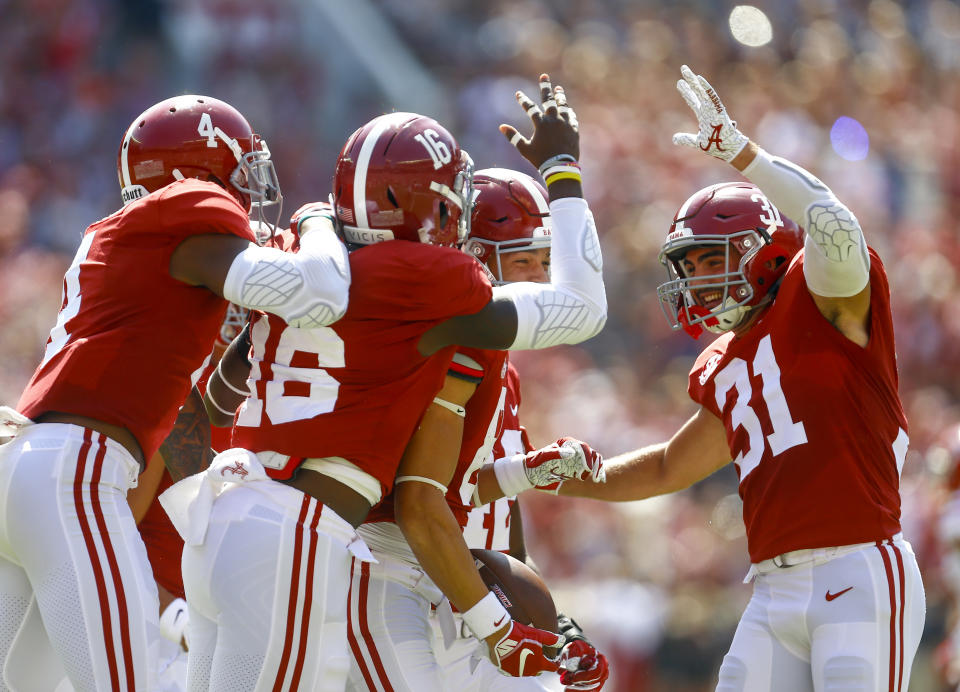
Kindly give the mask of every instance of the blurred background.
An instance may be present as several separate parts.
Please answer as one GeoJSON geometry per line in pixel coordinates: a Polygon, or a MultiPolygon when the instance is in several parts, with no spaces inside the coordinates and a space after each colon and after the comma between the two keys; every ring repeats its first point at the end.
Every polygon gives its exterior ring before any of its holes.
{"type": "MultiPolygon", "coordinates": [[[[15,404],[40,355],[59,306],[61,279],[86,225],[120,207],[115,155],[126,126],[149,105],[174,93],[205,93],[237,106],[271,145],[289,213],[306,201],[327,198],[337,151],[351,131],[373,116],[389,110],[412,110],[435,116],[455,134],[480,166],[507,166],[534,173],[495,129],[502,121],[530,128],[512,96],[518,87],[532,93],[542,70],[564,85],[581,123],[585,188],[600,230],[611,313],[604,333],[583,346],[516,356],[524,393],[521,417],[538,445],[569,434],[586,440],[607,457],[668,438],[695,410],[685,393],[687,371],[704,343],[670,331],[658,307],[654,287],[666,277],[656,254],[675,211],[691,192],[736,173],[720,162],[670,144],[674,131],[695,129],[695,121],[674,88],[682,62],[710,79],[743,131],[767,149],[794,160],[822,177],[855,213],[890,273],[903,401],[910,421],[911,448],[903,473],[904,531],[920,557],[929,602],[925,633],[910,690],[954,690],[959,671],[951,643],[953,589],[960,591],[948,502],[960,447],[956,425],[960,418],[960,238],[956,223],[960,204],[960,6],[946,0],[780,0],[747,7],[724,1],[611,0],[207,0],[0,0],[0,356],[0,403],[15,404]]],[[[749,565],[733,466],[674,496],[616,506],[539,496],[522,498],[528,547],[555,591],[557,601],[612,658],[612,690],[710,690],[751,587],[740,583],[749,565]]]]}

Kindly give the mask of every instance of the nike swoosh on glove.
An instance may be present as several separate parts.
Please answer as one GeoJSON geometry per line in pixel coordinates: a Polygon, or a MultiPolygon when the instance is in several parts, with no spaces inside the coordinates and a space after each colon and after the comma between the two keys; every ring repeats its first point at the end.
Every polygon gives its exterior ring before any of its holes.
{"type": "Polygon", "coordinates": [[[578,690],[600,690],[609,676],[609,667],[605,656],[584,640],[576,640],[566,645],[563,650],[560,661],[561,675],[561,682],[565,687],[565,692],[572,692],[578,690]]]}
{"type": "Polygon", "coordinates": [[[542,630],[511,620],[509,628],[491,652],[491,659],[503,674],[515,677],[535,676],[547,671],[558,671],[558,659],[547,658],[543,647],[557,647],[563,645],[564,639],[562,635],[542,630]]]}

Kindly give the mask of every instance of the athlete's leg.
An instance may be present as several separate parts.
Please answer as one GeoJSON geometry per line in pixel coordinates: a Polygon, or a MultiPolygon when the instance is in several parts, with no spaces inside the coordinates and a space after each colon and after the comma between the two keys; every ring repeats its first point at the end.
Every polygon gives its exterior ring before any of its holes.
{"type": "Polygon", "coordinates": [[[809,660],[804,657],[804,642],[788,629],[790,607],[784,597],[787,584],[772,584],[762,576],[755,579],[753,595],[742,616],[729,651],[722,661],[716,692],[768,692],[773,689],[782,692],[811,692],[813,688],[809,660]]]}
{"type": "Polygon", "coordinates": [[[444,690],[455,690],[459,692],[548,692],[552,690],[564,690],[557,673],[545,673],[535,677],[512,677],[503,675],[490,660],[486,652],[486,646],[465,632],[460,616],[454,616],[457,629],[462,635],[453,640],[447,648],[435,614],[431,619],[434,629],[434,637],[433,644],[436,657],[441,669],[441,681],[444,690]]]}
{"type": "Polygon", "coordinates": [[[157,594],[145,550],[126,499],[126,491],[135,481],[138,467],[127,451],[101,434],[77,426],[40,424],[24,430],[4,448],[0,485],[7,491],[2,512],[3,533],[31,583],[49,639],[76,690],[148,690],[156,685],[156,645],[159,634],[157,594]]]}
{"type": "Polygon", "coordinates": [[[353,656],[350,677],[355,688],[372,692],[391,689],[397,692],[443,692],[439,668],[432,647],[433,630],[430,621],[431,603],[425,596],[415,592],[413,585],[417,578],[404,578],[416,573],[414,568],[399,566],[378,555],[379,564],[355,562],[350,589],[349,616],[349,640],[353,656]]]}
{"type": "Polygon", "coordinates": [[[908,543],[899,541],[863,549],[837,558],[815,567],[808,619],[812,640],[812,667],[816,691],[821,692],[844,691],[907,690],[913,658],[918,646],[925,615],[925,603],[922,583],[914,555],[908,543]]]}
{"type": "MultiPolygon", "coordinates": [[[[194,580],[188,578],[185,570],[184,580],[189,616],[187,631],[188,643],[186,688],[191,691],[204,692],[209,689],[211,669],[217,640],[217,623],[205,614],[212,604],[200,603],[198,597],[191,593],[190,585],[194,580]]],[[[185,545],[184,556],[195,548],[185,545]]]]}
{"type": "MultiPolygon", "coordinates": [[[[242,692],[248,690],[320,689],[339,692],[344,688],[349,664],[346,639],[346,607],[349,579],[349,555],[344,537],[353,534],[352,527],[305,494],[271,480],[236,485],[222,494],[214,504],[204,544],[184,548],[183,573],[188,599],[194,599],[191,611],[191,628],[195,611],[218,625],[210,671],[210,692],[242,692]],[[251,487],[258,483],[263,493],[251,487]]],[[[190,648],[190,673],[199,667],[190,648]]]]}

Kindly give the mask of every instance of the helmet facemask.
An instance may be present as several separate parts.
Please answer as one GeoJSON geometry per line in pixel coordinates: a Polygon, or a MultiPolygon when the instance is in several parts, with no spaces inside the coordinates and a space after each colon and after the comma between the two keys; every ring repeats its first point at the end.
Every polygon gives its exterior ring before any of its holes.
{"type": "Polygon", "coordinates": [[[742,324],[756,304],[751,304],[756,294],[754,287],[747,277],[747,267],[763,246],[762,230],[747,229],[733,234],[685,236],[666,241],[658,258],[667,269],[668,281],[658,286],[657,292],[663,312],[673,328],[682,328],[696,338],[704,328],[714,334],[722,334],[742,324]],[[682,263],[690,249],[716,246],[723,249],[725,270],[719,273],[687,276],[682,263]],[[736,270],[730,271],[732,260],[736,265],[736,270]]]}
{"type": "Polygon", "coordinates": [[[254,134],[250,136],[250,151],[244,153],[234,139],[227,144],[238,158],[238,164],[230,176],[230,183],[249,203],[249,214],[252,220],[261,226],[269,228],[272,236],[276,233],[282,212],[282,195],[278,179],[268,146],[258,135],[254,134]]]}
{"type": "MultiPolygon", "coordinates": [[[[439,236],[446,236],[448,228],[455,222],[456,226],[456,247],[460,247],[469,235],[473,197],[472,181],[474,169],[473,161],[466,151],[461,150],[461,165],[455,177],[452,187],[431,180],[429,190],[443,197],[436,206],[436,229],[440,230],[439,236]],[[458,215],[454,221],[454,214],[458,215]]],[[[421,242],[427,243],[431,242],[429,230],[422,226],[420,230],[421,242]]]]}
{"type": "MultiPolygon", "coordinates": [[[[504,285],[511,282],[504,279],[501,257],[511,253],[533,251],[545,248],[550,248],[552,238],[548,230],[544,235],[531,238],[525,238],[514,240],[497,241],[480,238],[472,238],[467,241],[463,248],[465,252],[477,258],[490,272],[492,285],[504,285]]],[[[547,275],[549,281],[550,275],[548,269],[547,275]]]]}

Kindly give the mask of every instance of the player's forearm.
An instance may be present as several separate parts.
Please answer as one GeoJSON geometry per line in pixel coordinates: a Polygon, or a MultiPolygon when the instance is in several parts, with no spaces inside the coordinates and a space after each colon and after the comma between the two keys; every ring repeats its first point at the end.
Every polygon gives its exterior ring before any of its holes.
{"type": "Polygon", "coordinates": [[[216,367],[208,379],[203,401],[211,425],[218,427],[232,427],[236,411],[250,393],[247,383],[251,367],[248,355],[250,350],[249,322],[228,346],[218,361],[216,367]]]}
{"type": "Polygon", "coordinates": [[[634,501],[669,493],[688,487],[695,479],[687,479],[670,468],[666,462],[667,443],[662,443],[619,455],[605,461],[606,483],[571,480],[566,481],[560,486],[559,495],[583,497],[613,502],[634,501]]]}
{"type": "Polygon", "coordinates": [[[870,263],[866,242],[858,220],[824,183],[803,168],[783,158],[772,156],[751,141],[745,149],[732,163],[741,170],[744,176],[757,185],[777,208],[806,230],[804,274],[810,290],[819,295],[829,297],[848,297],[858,293],[868,284],[870,263]],[[746,151],[746,158],[740,159],[746,151]]]}
{"type": "Polygon", "coordinates": [[[577,197],[565,197],[551,202],[550,206],[554,227],[551,245],[551,284],[520,282],[494,288],[494,299],[509,299],[516,307],[518,318],[516,338],[510,348],[514,350],[546,348],[560,344],[575,344],[590,338],[598,333],[606,322],[607,304],[602,273],[602,255],[593,216],[585,200],[577,197]]]}
{"type": "Polygon", "coordinates": [[[461,528],[450,510],[442,493],[428,485],[410,483],[397,486],[395,501],[396,519],[421,567],[460,612],[465,612],[487,594],[488,590],[480,577],[471,554],[464,541],[461,528]]]}
{"type": "Polygon", "coordinates": [[[487,463],[477,471],[477,482],[474,495],[474,506],[483,506],[499,499],[505,496],[496,478],[493,463],[487,463]]]}
{"type": "Polygon", "coordinates": [[[160,447],[159,451],[174,482],[205,470],[209,465],[212,458],[210,424],[198,390],[194,387],[181,409],[173,428],[160,447]]]}

